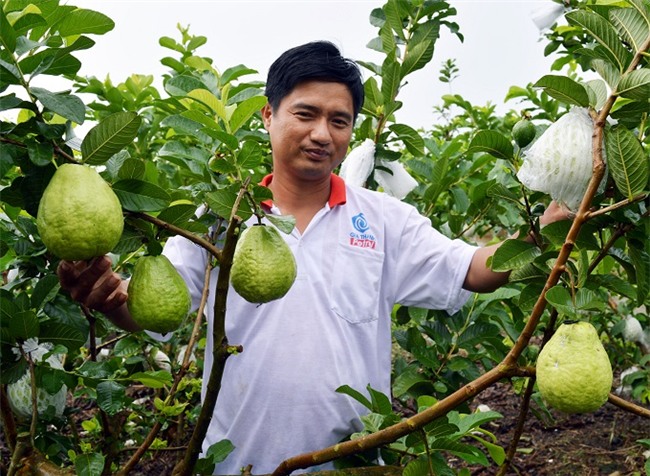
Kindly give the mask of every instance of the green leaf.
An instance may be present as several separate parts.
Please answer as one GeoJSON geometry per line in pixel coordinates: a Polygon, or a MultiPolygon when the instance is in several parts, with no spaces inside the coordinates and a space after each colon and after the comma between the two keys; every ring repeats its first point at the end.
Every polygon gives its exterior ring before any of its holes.
{"type": "Polygon", "coordinates": [[[224,70],[219,79],[219,85],[223,86],[234,81],[239,78],[246,75],[256,74],[258,71],[241,64],[228,68],[224,70]]]}
{"type": "Polygon", "coordinates": [[[639,306],[642,305],[650,292],[650,255],[645,250],[630,246],[629,249],[629,254],[631,259],[634,264],[636,279],[636,301],[639,306]]]}
{"type": "Polygon", "coordinates": [[[567,289],[559,285],[558,285],[551,288],[546,292],[545,297],[548,303],[554,307],[560,314],[574,316],[576,308],[567,289]]]}
{"type": "Polygon", "coordinates": [[[392,387],[392,390],[394,397],[399,397],[403,395],[416,384],[430,382],[430,379],[425,376],[420,370],[419,366],[415,365],[409,365],[395,377],[392,387]]]}
{"type": "Polygon", "coordinates": [[[382,66],[382,78],[381,91],[384,101],[384,106],[387,107],[393,102],[398,92],[400,83],[400,64],[395,60],[394,55],[388,55],[385,60],[382,66]]]}
{"type": "Polygon", "coordinates": [[[516,204],[519,204],[519,196],[518,196],[507,188],[502,184],[497,182],[490,185],[486,193],[487,196],[490,197],[509,201],[516,204]]]}
{"type": "Polygon", "coordinates": [[[591,65],[594,69],[605,81],[609,86],[611,90],[616,90],[621,74],[612,64],[602,59],[594,59],[591,61],[591,65]]]}
{"type": "Polygon", "coordinates": [[[76,9],[64,16],[60,22],[53,26],[53,31],[58,31],[61,36],[65,37],[83,34],[96,34],[100,35],[112,30],[116,24],[107,16],[101,13],[95,11],[83,9],[76,9]]]}
{"type": "Polygon", "coordinates": [[[388,415],[392,413],[392,405],[389,397],[369,385],[366,387],[371,397],[372,405],[372,411],[381,415],[388,415]]]}
{"type": "Polygon", "coordinates": [[[290,234],[295,227],[296,221],[294,216],[290,215],[277,215],[267,214],[266,217],[269,221],[281,231],[286,234],[290,234]]]}
{"type": "Polygon", "coordinates": [[[594,80],[586,81],[585,86],[590,98],[590,105],[597,110],[601,109],[607,100],[608,94],[606,83],[603,80],[598,79],[594,80]]]}
{"type": "Polygon", "coordinates": [[[492,443],[476,435],[471,435],[478,441],[480,441],[483,446],[485,446],[489,453],[491,458],[493,459],[496,464],[500,465],[504,462],[506,457],[505,450],[500,446],[492,443]]]}
{"type": "Polygon", "coordinates": [[[37,337],[39,334],[39,323],[35,312],[30,310],[20,311],[10,317],[8,328],[11,337],[25,340],[32,337],[37,337]]]}
{"type": "Polygon", "coordinates": [[[68,119],[78,124],[82,124],[85,119],[85,106],[81,99],[76,96],[66,93],[53,93],[45,89],[36,87],[32,87],[30,91],[41,103],[47,109],[58,114],[66,119],[68,119]]]}
{"type": "Polygon", "coordinates": [[[77,455],[74,462],[75,472],[78,476],[102,476],[105,463],[105,457],[100,453],[87,453],[85,454],[77,455]]]}
{"type": "Polygon", "coordinates": [[[458,427],[457,434],[460,435],[464,435],[470,432],[484,424],[503,418],[501,413],[494,411],[482,411],[469,414],[461,414],[456,411],[448,413],[449,424],[450,423],[458,427]]]}
{"type": "Polygon", "coordinates": [[[31,140],[26,142],[28,154],[31,162],[38,166],[45,166],[52,162],[53,150],[52,144],[48,143],[42,143],[31,140]]]}
{"type": "Polygon", "coordinates": [[[434,41],[427,39],[413,46],[409,45],[406,52],[400,71],[402,79],[409,74],[424,67],[431,59],[434,51],[434,41]]]}
{"type": "Polygon", "coordinates": [[[644,43],[650,35],[650,26],[647,20],[642,16],[640,12],[632,8],[622,8],[612,10],[610,14],[610,19],[620,35],[632,49],[634,55],[642,51],[644,43]]]}
{"type": "Polygon", "coordinates": [[[536,246],[521,240],[512,239],[508,239],[497,249],[492,258],[491,269],[496,272],[502,272],[509,271],[513,269],[521,267],[531,262],[537,257],[541,255],[541,250],[536,246]]]}
{"type": "Polygon", "coordinates": [[[264,96],[254,96],[247,99],[238,104],[230,119],[229,123],[230,129],[233,134],[238,130],[257,112],[267,103],[267,98],[264,96]]]}
{"type": "MultiPolygon", "coordinates": [[[[240,189],[240,184],[235,183],[228,187],[206,194],[205,199],[208,207],[218,215],[226,219],[230,219],[236,199],[240,189]]],[[[246,200],[242,200],[236,214],[245,221],[252,216],[253,213],[250,206],[246,200]]]]}
{"type": "Polygon", "coordinates": [[[368,409],[372,411],[373,407],[372,403],[362,394],[348,385],[344,385],[337,388],[335,392],[347,395],[351,397],[355,400],[363,405],[368,409]]]}
{"type": "Polygon", "coordinates": [[[159,211],[170,205],[171,198],[167,191],[152,183],[145,181],[133,179],[124,179],[113,184],[113,189],[120,201],[124,209],[136,212],[148,212],[159,211]]]}
{"type": "Polygon", "coordinates": [[[196,206],[193,204],[180,203],[178,204],[172,205],[168,208],[164,209],[158,216],[159,219],[168,223],[178,226],[183,226],[195,216],[196,210],[196,206]]]}
{"type": "Polygon", "coordinates": [[[650,95],[650,70],[646,69],[639,69],[627,73],[622,76],[616,88],[616,92],[622,97],[647,102],[650,95]]]}
{"type": "Polygon", "coordinates": [[[174,157],[186,159],[192,162],[204,165],[207,164],[211,156],[210,152],[204,149],[181,142],[173,140],[168,140],[158,151],[157,155],[161,157],[174,157]]]}
{"type": "Polygon", "coordinates": [[[110,380],[108,381],[103,381],[97,385],[97,402],[100,408],[110,415],[114,415],[124,408],[126,401],[125,387],[114,381],[110,380]]]}
{"type": "Polygon", "coordinates": [[[199,474],[213,474],[215,465],[225,460],[228,455],[236,448],[229,440],[222,440],[210,446],[207,451],[205,457],[198,459],[194,468],[194,473],[199,474]]]}
{"type": "Polygon", "coordinates": [[[539,79],[532,87],[543,88],[546,93],[552,97],[564,103],[577,105],[585,108],[589,105],[589,96],[584,86],[569,78],[564,76],[546,75],[539,79]]]}
{"type": "Polygon", "coordinates": [[[84,163],[91,165],[97,165],[102,164],[109,160],[112,156],[127,146],[132,143],[137,134],[142,121],[140,116],[133,112],[117,112],[107,117],[91,129],[85,137],[81,145],[81,150],[84,163]]]}
{"type": "Polygon", "coordinates": [[[35,309],[40,309],[44,303],[51,301],[58,292],[60,288],[59,279],[55,274],[51,274],[45,276],[38,280],[34,288],[31,299],[32,307],[35,309]]]}
{"type": "Polygon", "coordinates": [[[238,151],[236,155],[236,160],[237,164],[244,173],[259,166],[263,157],[262,149],[258,142],[252,140],[248,140],[243,143],[241,150],[238,151]]]}
{"type": "Polygon", "coordinates": [[[567,13],[565,16],[569,23],[573,25],[579,25],[599,43],[607,52],[611,60],[617,63],[619,71],[624,71],[629,62],[630,56],[628,52],[623,46],[614,27],[603,17],[596,13],[583,10],[578,10],[567,13]]]}
{"type": "Polygon", "coordinates": [[[430,476],[429,466],[429,462],[427,458],[422,456],[417,459],[409,461],[402,473],[402,476],[430,476]]]}
{"type": "Polygon", "coordinates": [[[467,152],[469,154],[480,152],[485,152],[495,157],[507,160],[512,160],[514,153],[514,149],[512,144],[509,139],[502,134],[498,132],[490,130],[481,130],[476,133],[470,143],[467,152]]]}
{"type": "Polygon", "coordinates": [[[412,154],[417,157],[423,156],[425,154],[424,149],[424,141],[418,132],[410,126],[403,124],[392,124],[388,128],[397,135],[399,139],[403,142],[408,151],[412,154]]]}
{"type": "Polygon", "coordinates": [[[16,50],[16,38],[17,36],[15,31],[11,25],[7,20],[6,15],[3,8],[0,8],[0,43],[7,52],[12,53],[16,50]]]}
{"type": "Polygon", "coordinates": [[[399,11],[398,2],[394,1],[388,1],[383,7],[387,24],[393,30],[394,34],[398,36],[401,40],[405,40],[404,32],[404,28],[402,20],[402,16],[399,11]]]}
{"type": "Polygon", "coordinates": [[[136,381],[140,382],[147,387],[156,389],[171,385],[173,382],[172,375],[167,371],[162,370],[158,371],[137,372],[131,375],[130,378],[136,381]]]}
{"type": "Polygon", "coordinates": [[[575,307],[580,310],[604,310],[605,304],[600,297],[593,291],[589,289],[585,288],[581,288],[577,290],[575,297],[575,307]]]}
{"type": "Polygon", "coordinates": [[[61,323],[53,320],[49,320],[40,324],[39,338],[44,341],[50,342],[56,345],[60,345],[66,348],[71,353],[76,352],[86,341],[87,335],[77,328],[67,324],[61,323]]]}
{"type": "Polygon", "coordinates": [[[646,189],[649,177],[648,157],[634,134],[623,126],[617,125],[606,133],[605,144],[608,166],[618,190],[624,196],[629,199],[646,189]]]}

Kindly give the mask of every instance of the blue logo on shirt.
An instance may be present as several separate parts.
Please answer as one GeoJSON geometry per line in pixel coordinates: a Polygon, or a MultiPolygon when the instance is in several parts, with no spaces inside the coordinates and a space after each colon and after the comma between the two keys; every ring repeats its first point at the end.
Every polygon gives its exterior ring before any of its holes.
{"type": "Polygon", "coordinates": [[[360,213],[352,217],[352,223],[354,228],[357,232],[351,231],[349,237],[349,245],[362,248],[376,249],[376,240],[373,234],[367,232],[370,228],[366,219],[362,213],[360,213]]]}
{"type": "Polygon", "coordinates": [[[363,214],[364,213],[359,213],[359,214],[352,217],[352,223],[354,227],[357,231],[361,233],[365,233],[369,228],[369,226],[363,214]]]}

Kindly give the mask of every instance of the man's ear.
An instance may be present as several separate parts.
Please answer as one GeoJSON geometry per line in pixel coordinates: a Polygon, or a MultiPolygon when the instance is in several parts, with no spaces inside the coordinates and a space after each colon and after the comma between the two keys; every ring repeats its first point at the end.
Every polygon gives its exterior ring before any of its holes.
{"type": "Polygon", "coordinates": [[[272,110],[271,105],[267,103],[261,110],[261,114],[265,129],[269,129],[272,116],[272,110]]]}

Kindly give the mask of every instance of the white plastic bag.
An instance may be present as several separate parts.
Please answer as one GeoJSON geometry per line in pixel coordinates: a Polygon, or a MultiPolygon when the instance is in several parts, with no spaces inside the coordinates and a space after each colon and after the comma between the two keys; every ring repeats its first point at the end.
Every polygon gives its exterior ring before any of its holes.
{"type": "Polygon", "coordinates": [[[397,161],[380,161],[380,165],[390,170],[392,174],[379,169],[375,170],[374,174],[374,178],[379,185],[383,188],[384,192],[401,200],[417,186],[418,182],[408,173],[403,165],[397,161]]]}
{"type": "Polygon", "coordinates": [[[339,176],[345,180],[347,184],[363,187],[365,184],[375,165],[375,143],[371,139],[367,139],[351,151],[344,160],[340,166],[339,176]]]}
{"type": "MultiPolygon", "coordinates": [[[[549,195],[557,202],[565,206],[571,211],[577,211],[593,173],[592,144],[592,137],[594,124],[586,109],[582,108],[573,108],[549,127],[524,153],[522,166],[517,174],[518,179],[529,189],[542,192],[549,195]]],[[[601,184],[600,192],[604,187],[605,179],[601,184]]]]}

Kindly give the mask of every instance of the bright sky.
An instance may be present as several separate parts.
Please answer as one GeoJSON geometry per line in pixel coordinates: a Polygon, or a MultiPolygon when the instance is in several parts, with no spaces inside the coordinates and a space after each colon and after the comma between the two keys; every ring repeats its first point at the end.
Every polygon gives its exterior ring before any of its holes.
{"type": "MultiPolygon", "coordinates": [[[[255,1],[239,0],[101,0],[68,0],[68,4],[103,12],[116,23],[115,29],[105,35],[92,37],[98,43],[88,51],[76,53],[83,64],[80,74],[104,79],[108,73],[114,83],[122,82],[131,74],[153,74],[158,82],[168,69],[159,63],[162,57],[176,55],[158,44],[158,39],[163,36],[181,39],[176,25],[189,26],[191,34],[205,36],[209,41],[197,51],[199,55],[212,58],[216,67],[221,71],[240,63],[261,72],[258,79],[263,80],[272,61],[287,48],[312,40],[323,39],[332,41],[342,49],[344,55],[357,60],[380,62],[383,57],[365,46],[378,32],[369,22],[369,13],[386,2],[375,0],[259,0],[255,1]]],[[[441,102],[439,97],[450,92],[450,86],[438,81],[438,73],[443,61],[455,58],[461,74],[452,84],[451,91],[478,105],[485,105],[488,101],[498,105],[501,112],[518,106],[513,100],[504,105],[505,95],[511,85],[524,86],[550,72],[550,59],[543,56],[544,42],[540,42],[540,34],[532,19],[533,12],[552,4],[551,0],[451,0],[459,14],[454,18],[465,37],[464,44],[445,29],[437,43],[433,59],[426,67],[410,76],[399,97],[405,104],[396,119],[415,127],[428,127],[435,122],[433,107],[441,102]]],[[[366,78],[371,73],[362,69],[366,78]]]]}

